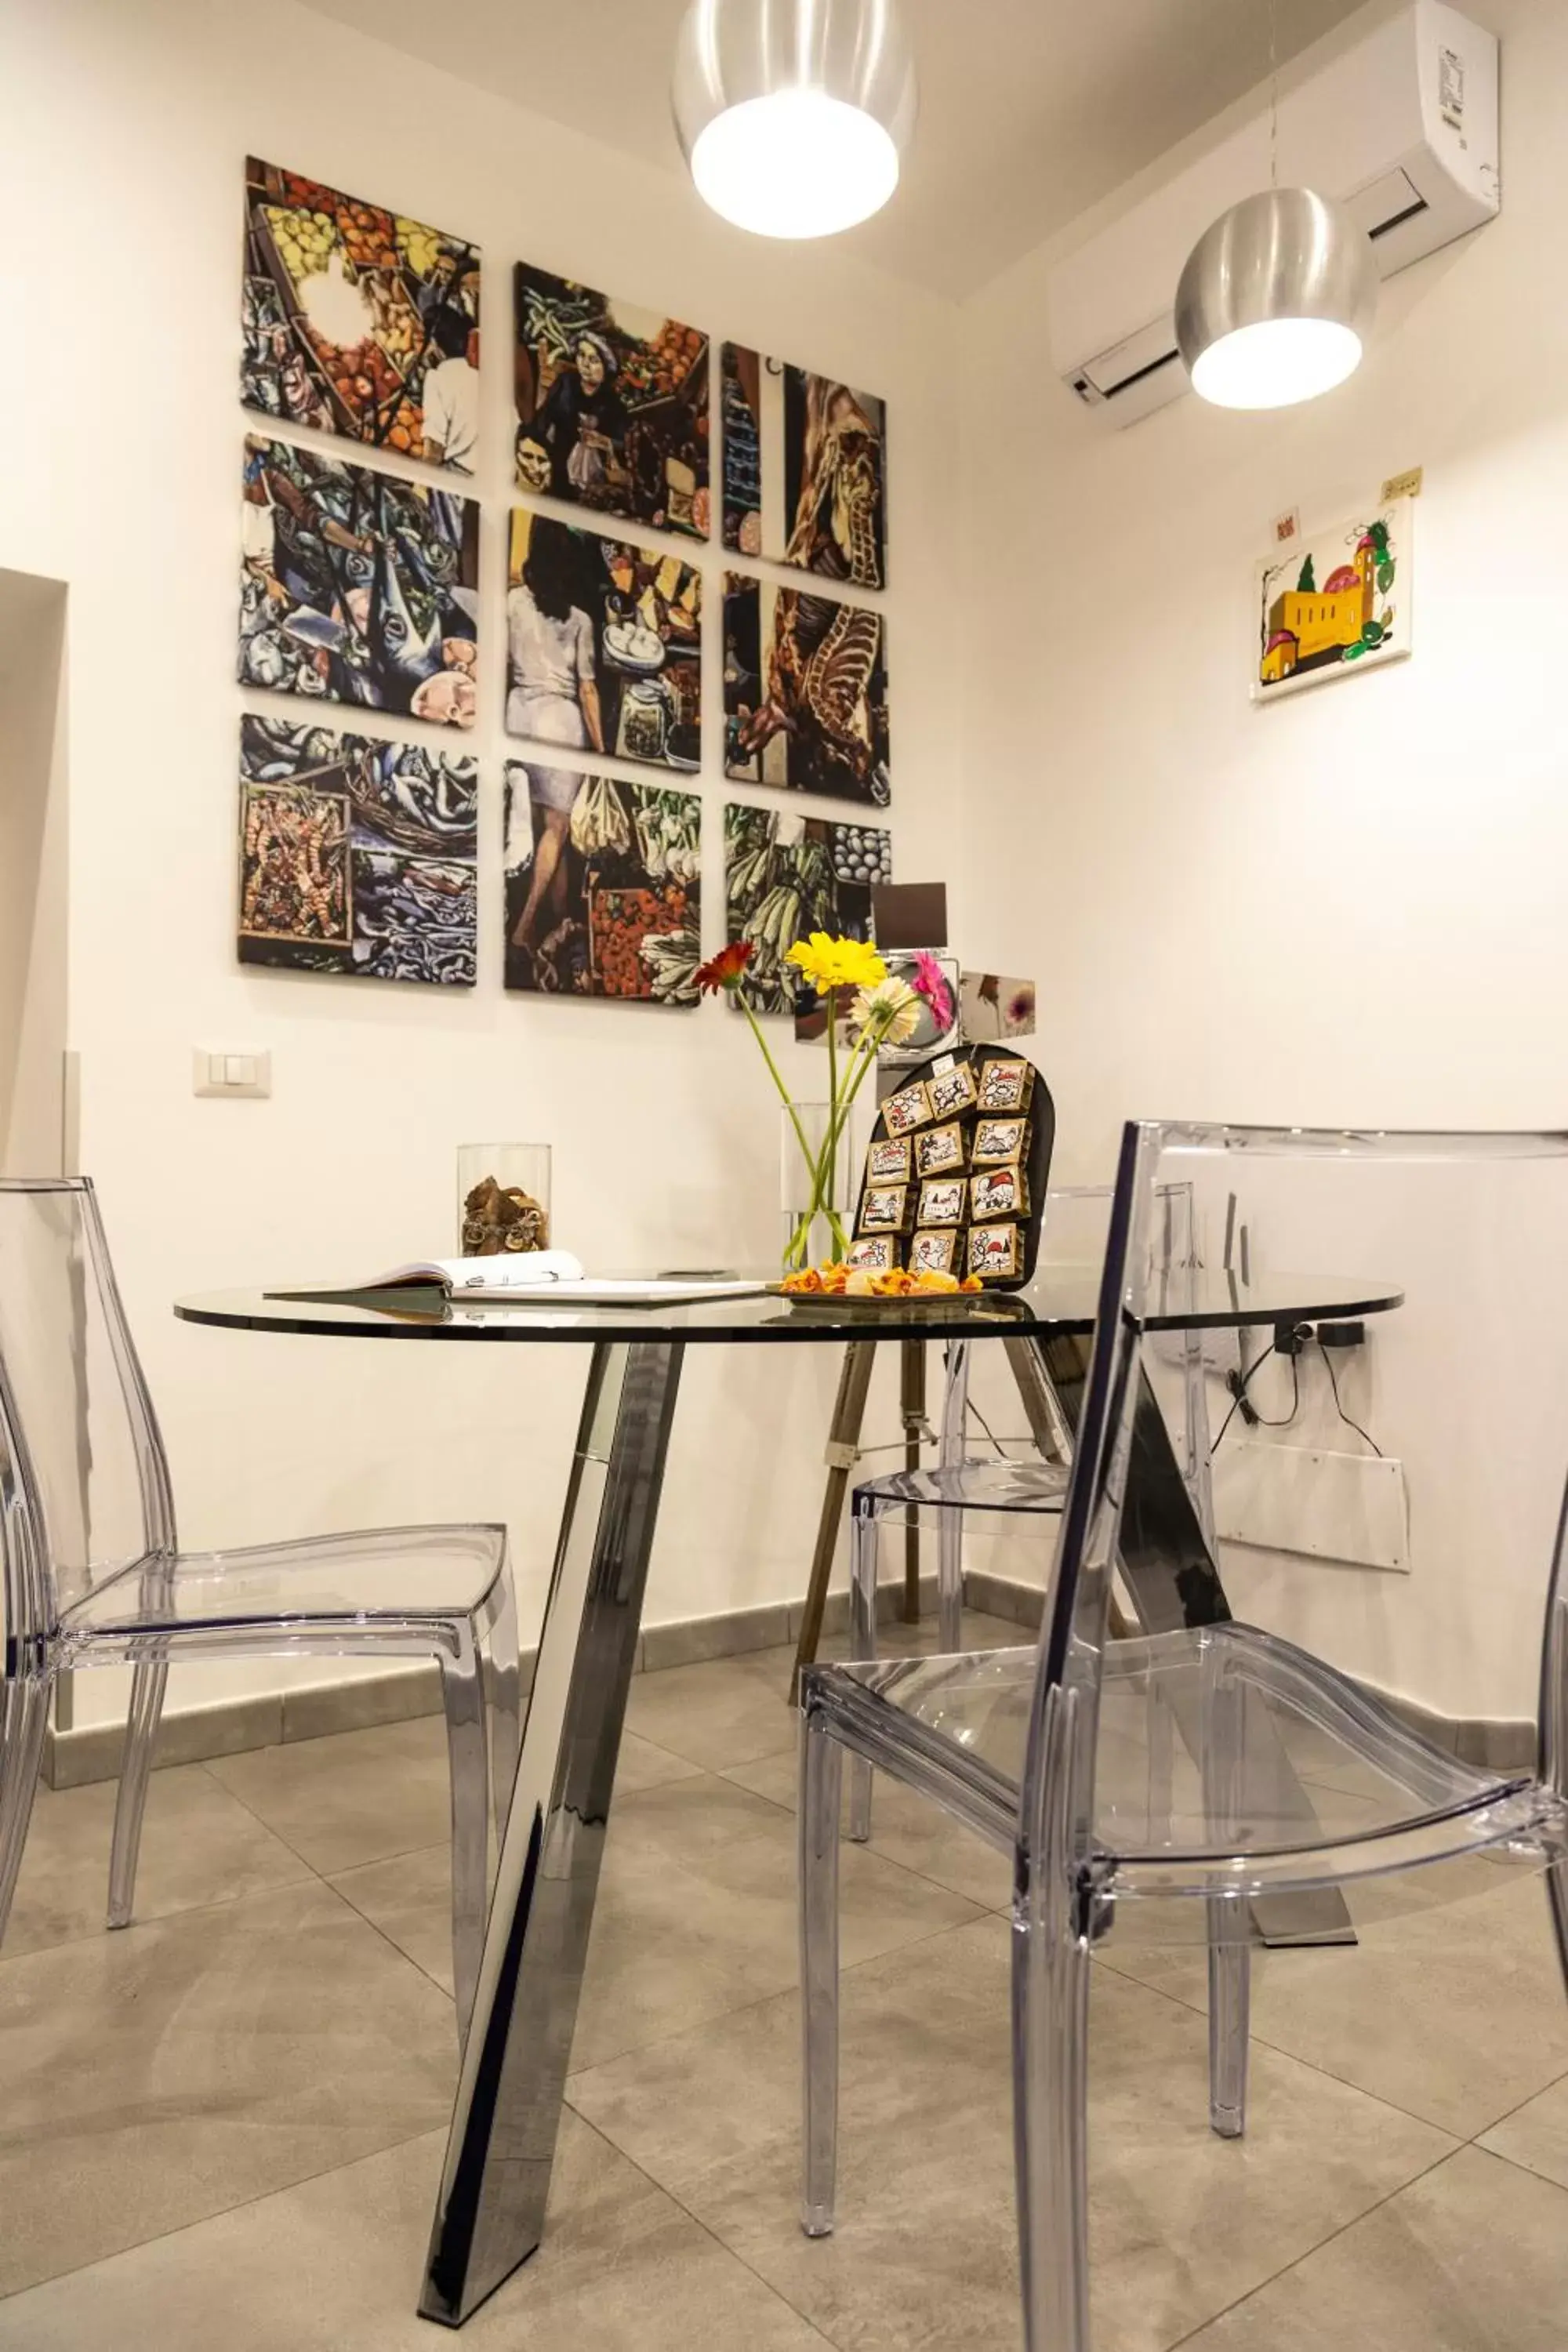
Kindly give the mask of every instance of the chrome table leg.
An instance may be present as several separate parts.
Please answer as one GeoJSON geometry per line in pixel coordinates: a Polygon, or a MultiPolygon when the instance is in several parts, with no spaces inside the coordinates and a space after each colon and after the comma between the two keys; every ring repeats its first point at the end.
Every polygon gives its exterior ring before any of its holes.
{"type": "Polygon", "coordinates": [[[467,2037],[419,2308],[424,2317],[458,2327],[540,2242],[681,1361],[678,1343],[595,1346],[484,1946],[478,1992],[467,2037]]]}

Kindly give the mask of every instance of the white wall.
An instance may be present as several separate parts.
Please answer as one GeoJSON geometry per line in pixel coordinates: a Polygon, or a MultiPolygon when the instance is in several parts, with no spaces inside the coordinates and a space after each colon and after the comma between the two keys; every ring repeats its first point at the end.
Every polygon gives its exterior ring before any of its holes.
{"type": "Polygon", "coordinates": [[[67,1037],[68,818],[62,666],[66,593],[58,582],[0,570],[0,1173],[58,1171],[62,1133],[63,1059],[67,1037]]]}
{"type": "MultiPolygon", "coordinates": [[[[896,860],[907,878],[951,871],[955,724],[956,396],[952,308],[828,252],[767,247],[722,227],[682,185],[281,0],[11,0],[0,145],[7,220],[37,224],[5,261],[11,361],[0,397],[0,562],[68,581],[72,1042],[82,1056],[82,1164],[95,1175],[173,1455],[186,1542],[198,1545],[377,1521],[504,1516],[514,1527],[526,1621],[541,1594],[585,1356],[245,1339],[174,1324],[176,1293],[355,1271],[451,1244],[456,1146],[500,1135],[552,1141],[558,1237],[601,1263],[757,1262],[777,1249],[777,1117],[749,1038],[724,1006],[688,1014],[505,997],[500,985],[501,564],[508,494],[510,263],[525,257],[883,393],[891,412],[889,663],[893,679],[896,860]],[[237,478],[245,417],[236,396],[243,161],[252,152],[479,239],[486,258],[484,527],[480,985],[469,995],[240,971],[234,950],[237,478]],[[269,1046],[276,1094],[268,1103],[196,1102],[190,1093],[191,1047],[269,1046]]],[[[836,1350],[692,1352],[648,1610],[651,1622],[795,1594],[805,1587],[836,1350]]],[[[711,950],[722,929],[718,600],[722,555],[710,547],[704,937],[711,950]]],[[[298,1672],[181,1673],[175,1705],[298,1672]]],[[[110,1711],[115,1677],[81,1677],[78,1721],[110,1711]]],[[[810,1094],[821,1065],[785,1046],[797,1089],[810,1094]]]]}
{"type": "MultiPolygon", "coordinates": [[[[1561,1013],[1568,985],[1568,799],[1564,793],[1560,519],[1568,505],[1568,326],[1561,260],[1568,184],[1561,98],[1568,83],[1568,14],[1553,0],[1475,0],[1503,42],[1503,209],[1500,220],[1390,283],[1370,356],[1348,387],[1301,410],[1256,416],[1222,413],[1189,396],[1128,431],[1102,433],[1051,376],[1045,289],[1053,247],[1031,256],[965,310],[965,775],[988,801],[972,833],[971,881],[1004,966],[1040,974],[1039,1058],[1058,1097],[1059,1181],[1103,1177],[1126,1115],[1442,1127],[1566,1122],[1561,1013]],[[1398,469],[1425,466],[1416,524],[1415,650],[1412,660],[1256,709],[1248,700],[1253,568],[1274,515],[1299,504],[1307,528],[1345,516],[1398,469]]],[[[1543,1557],[1504,1543],[1483,1584],[1473,1559],[1430,1551],[1415,1599],[1447,1632],[1413,1653],[1390,1641],[1390,1587],[1344,1603],[1355,1663],[1454,1712],[1530,1713],[1543,1557]],[[1478,1626],[1516,1609],[1523,1632],[1508,1656],[1475,1649],[1478,1626]]]]}

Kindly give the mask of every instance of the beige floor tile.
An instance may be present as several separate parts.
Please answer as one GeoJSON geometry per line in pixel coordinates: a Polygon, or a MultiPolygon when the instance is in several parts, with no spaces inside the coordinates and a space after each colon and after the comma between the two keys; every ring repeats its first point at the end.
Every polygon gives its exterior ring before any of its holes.
{"type": "Polygon", "coordinates": [[[1566,2075],[1514,2111],[1482,2137],[1479,2145],[1568,2189],[1568,2079],[1566,2075]]]}
{"type": "Polygon", "coordinates": [[[215,1760],[209,1769],[242,1803],[317,1871],[327,1874],[428,1845],[449,1835],[449,1786],[444,1717],[426,1717],[279,1746],[215,1760]]]}
{"type": "MultiPolygon", "coordinates": [[[[992,1910],[1008,1906],[1011,1873],[1009,1860],[946,1815],[932,1803],[882,1775],[874,1781],[871,1850],[992,1910]]],[[[782,1754],[730,1769],[725,1777],[794,1811],[797,1794],[797,1756],[794,1747],[782,1754]]]]}
{"type": "Polygon", "coordinates": [[[628,1729],[623,1733],[616,1776],[616,1793],[619,1796],[692,1776],[702,1768],[641,1738],[628,1729]]]}
{"type": "MultiPolygon", "coordinates": [[[[796,1983],[798,1927],[795,1821],[730,1784],[704,1780],[657,1792],[668,1801],[660,1821],[644,1831],[634,1817],[646,1800],[632,1799],[612,1817],[573,2053],[574,2067],[595,2065],[773,1995],[796,1983]],[[756,1810],[741,1835],[719,1834],[731,1816],[731,1803],[710,1796],[715,1787],[756,1810]],[[684,1842],[676,1801],[687,1798],[684,1842]]],[[[847,1848],[841,1866],[841,1939],[846,1966],[892,1950],[976,1916],[976,1906],[867,1850],[847,1848]]]]}
{"type": "Polygon", "coordinates": [[[1194,2337],[1184,2352],[1323,2352],[1323,2347],[1375,2347],[1375,2352],[1561,2352],[1568,2331],[1568,2193],[1474,2149],[1463,2149],[1194,2337]]]}
{"type": "MultiPolygon", "coordinates": [[[[1253,2035],[1463,2138],[1474,2137],[1568,2070],[1568,2011],[1542,1883],[1510,1878],[1494,1893],[1375,1921],[1359,1928],[1359,1946],[1254,1955],[1253,2035]]],[[[1103,1948],[1106,1966],[1163,1989],[1201,2010],[1206,2003],[1206,1964],[1201,1950],[1145,1948],[1136,1943],[1136,1914],[1128,1910],[1125,1926],[1103,1948]]],[[[1472,1862],[1466,1883],[1489,1865],[1472,1862]]]]}
{"type": "Polygon", "coordinates": [[[790,1737],[794,1716],[787,1701],[794,1652],[784,1647],[649,1673],[633,1677],[626,1717],[627,1728],[648,1741],[711,1772],[777,1752],[790,1737]]]}
{"type": "MultiPolygon", "coordinates": [[[[677,1762],[678,1780],[655,1779],[648,1786],[621,1793],[619,1779],[607,1843],[606,1876],[613,1885],[609,1858],[625,1849],[634,1863],[638,1856],[701,1857],[759,1832],[773,1835],[781,1848],[793,1838],[793,1826],[779,1808],[725,1780],[677,1762]]],[[[454,1990],[450,1924],[450,1843],[439,1844],[335,1874],[329,1883],[449,1994],[454,1990]]]]}
{"type": "Polygon", "coordinates": [[[328,1888],[315,1883],[248,1897],[0,1963],[0,2292],[15,2289],[432,2128],[449,2110],[457,2050],[449,2003],[328,1888]]]}
{"type": "MultiPolygon", "coordinates": [[[[416,2314],[420,2268],[445,2142],[437,2133],[39,2287],[0,2308],[0,2338],[10,2352],[72,2352],[110,2344],[119,2352],[426,2352],[444,2339],[416,2314]]],[[[568,2112],[561,2134],[546,2238],[538,2253],[472,2317],[458,2341],[479,2351],[687,2352],[697,2343],[725,2352],[821,2352],[826,2340],[587,2126],[568,2112]]]]}
{"type": "MultiPolygon", "coordinates": [[[[837,2343],[865,2352],[954,2345],[1010,2347],[1017,2341],[1009,2109],[1007,1927],[987,1918],[845,1975],[839,2233],[814,2245],[798,2234],[798,2014],[793,1995],[574,2077],[572,2103],[837,2343]]],[[[1245,2143],[1218,2142],[1206,2126],[1206,2029],[1183,2006],[1102,1971],[1094,1989],[1090,2153],[1098,2352],[1160,2352],[1450,2151],[1447,2136],[1277,2053],[1255,2052],[1252,2134],[1245,2143]]]]}
{"type": "MultiPolygon", "coordinates": [[[[160,1769],[151,1777],[137,1877],[135,1916],[142,1922],[309,1878],[308,1866],[219,1784],[202,1765],[160,1769]]],[[[110,1853],[117,1783],[104,1782],[62,1790],[38,1792],[4,1948],[5,1959],[104,1932],[110,1853]]]]}

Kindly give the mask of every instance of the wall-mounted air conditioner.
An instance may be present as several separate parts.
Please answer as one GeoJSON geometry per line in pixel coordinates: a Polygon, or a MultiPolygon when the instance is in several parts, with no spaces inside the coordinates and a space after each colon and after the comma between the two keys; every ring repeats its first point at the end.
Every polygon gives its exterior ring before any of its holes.
{"type": "MultiPolygon", "coordinates": [[[[1500,205],[1498,40],[1443,0],[1416,0],[1279,100],[1278,132],[1278,180],[1340,198],[1365,226],[1384,278],[1397,272],[1495,215],[1500,205]]],[[[1196,239],[1231,205],[1270,184],[1270,113],[1265,90],[1258,112],[1159,190],[1056,267],[1048,287],[1054,362],[1069,390],[1104,423],[1121,426],[1137,421],[1189,389],[1175,338],[1173,307],[1180,272],[1196,239]]]]}

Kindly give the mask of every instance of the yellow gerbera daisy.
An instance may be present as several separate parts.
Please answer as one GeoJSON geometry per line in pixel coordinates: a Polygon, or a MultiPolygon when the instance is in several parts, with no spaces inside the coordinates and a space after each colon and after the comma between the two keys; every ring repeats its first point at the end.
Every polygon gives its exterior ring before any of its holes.
{"type": "Polygon", "coordinates": [[[784,960],[802,972],[822,996],[839,987],[849,986],[864,990],[876,988],[887,976],[886,967],[873,945],[847,938],[832,938],[824,931],[815,931],[807,940],[794,943],[784,960]]]}

